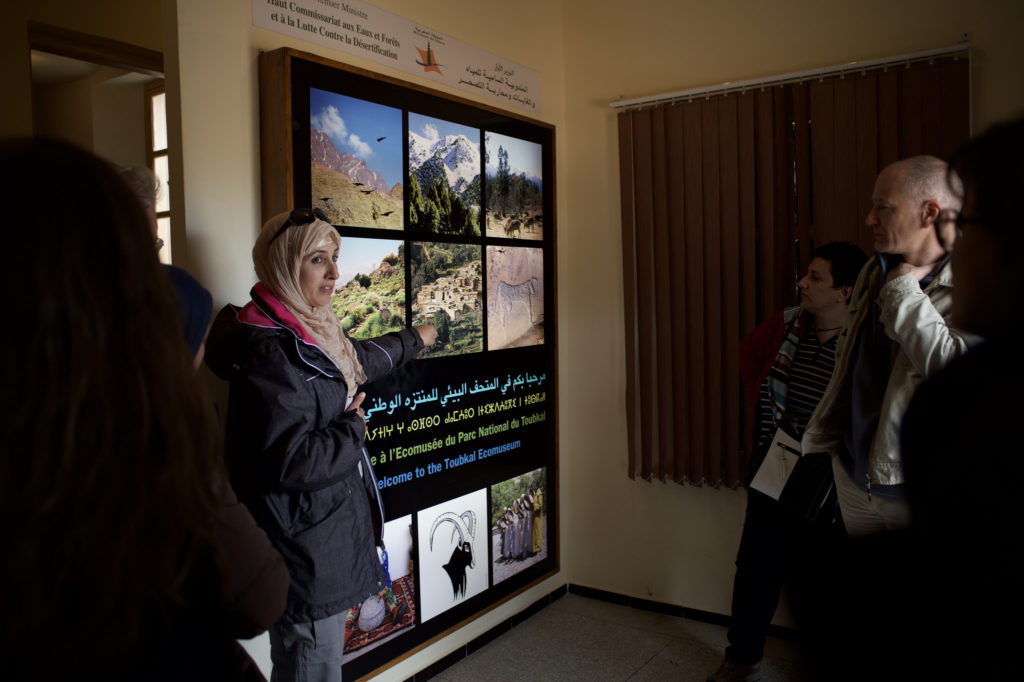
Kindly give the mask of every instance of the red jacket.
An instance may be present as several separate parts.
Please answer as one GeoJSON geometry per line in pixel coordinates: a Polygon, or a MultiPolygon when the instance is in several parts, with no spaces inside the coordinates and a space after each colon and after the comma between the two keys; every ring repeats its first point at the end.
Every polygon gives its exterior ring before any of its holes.
{"type": "MultiPolygon", "coordinates": [[[[754,438],[757,427],[757,413],[758,397],[761,385],[767,376],[777,353],[782,344],[787,326],[802,310],[798,307],[791,307],[778,312],[760,324],[741,340],[739,347],[739,368],[744,390],[745,403],[750,408],[746,443],[748,455],[753,451],[754,438]]],[[[802,341],[807,330],[806,316],[800,315],[796,322],[798,337],[802,341]]]]}

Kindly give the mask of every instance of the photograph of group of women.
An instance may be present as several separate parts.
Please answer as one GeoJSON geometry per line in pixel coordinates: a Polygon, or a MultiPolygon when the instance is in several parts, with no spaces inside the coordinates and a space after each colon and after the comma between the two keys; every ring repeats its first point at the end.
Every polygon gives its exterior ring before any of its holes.
{"type": "Polygon", "coordinates": [[[522,571],[547,557],[547,516],[545,502],[546,480],[546,468],[541,468],[495,484],[491,489],[490,521],[491,553],[493,580],[496,584],[522,571]]]}

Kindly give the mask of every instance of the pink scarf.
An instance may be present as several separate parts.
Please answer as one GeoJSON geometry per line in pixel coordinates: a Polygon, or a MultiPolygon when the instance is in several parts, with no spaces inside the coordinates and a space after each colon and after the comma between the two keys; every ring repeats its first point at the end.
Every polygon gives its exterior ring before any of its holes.
{"type": "Polygon", "coordinates": [[[272,237],[288,218],[290,212],[284,212],[273,217],[265,223],[253,248],[253,263],[258,278],[285,306],[295,317],[316,343],[335,363],[346,381],[349,396],[354,395],[357,387],[367,380],[351,342],[345,337],[340,322],[329,305],[315,307],[303,295],[300,284],[300,267],[304,258],[326,245],[340,247],[341,237],[331,225],[318,219],[306,225],[290,226],[270,244],[272,237]]]}

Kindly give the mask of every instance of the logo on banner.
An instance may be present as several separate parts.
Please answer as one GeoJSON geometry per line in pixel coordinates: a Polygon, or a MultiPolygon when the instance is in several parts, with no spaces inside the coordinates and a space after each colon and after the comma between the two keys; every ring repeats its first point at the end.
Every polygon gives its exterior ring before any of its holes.
{"type": "Polygon", "coordinates": [[[420,60],[416,60],[416,63],[422,66],[425,72],[433,71],[443,76],[441,69],[442,65],[436,61],[434,52],[429,41],[428,41],[426,49],[416,48],[420,55],[420,60]]]}

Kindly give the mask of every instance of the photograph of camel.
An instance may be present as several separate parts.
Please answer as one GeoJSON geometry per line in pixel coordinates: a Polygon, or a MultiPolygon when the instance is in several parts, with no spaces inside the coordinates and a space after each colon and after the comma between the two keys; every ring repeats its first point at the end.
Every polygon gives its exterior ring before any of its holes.
{"type": "Polygon", "coordinates": [[[488,528],[481,526],[487,519],[486,489],[481,489],[417,512],[417,542],[421,623],[488,589],[488,528]]]}
{"type": "Polygon", "coordinates": [[[477,245],[427,242],[411,242],[409,247],[413,326],[425,323],[433,323],[437,331],[436,343],[420,352],[420,358],[456,355],[483,351],[482,268],[481,247],[477,245]]]}
{"type": "Polygon", "coordinates": [[[339,225],[398,230],[403,229],[403,185],[402,114],[401,110],[317,89],[310,88],[311,206],[323,209],[333,225],[339,225]]]}
{"type": "Polygon", "coordinates": [[[450,235],[480,236],[480,188],[481,162],[479,129],[409,112],[408,119],[409,198],[407,228],[413,231],[450,235]]]}
{"type": "Polygon", "coordinates": [[[499,246],[487,246],[487,349],[491,350],[538,345],[544,343],[544,298],[543,253],[542,248],[499,246]]]}
{"type": "Polygon", "coordinates": [[[545,468],[540,468],[498,483],[491,487],[490,504],[490,525],[492,576],[492,583],[496,584],[547,557],[547,510],[545,504],[545,496],[547,492],[545,468]]]}
{"type": "Polygon", "coordinates": [[[342,241],[338,263],[339,277],[332,299],[332,309],[341,322],[343,328],[352,338],[367,339],[406,328],[404,246],[403,240],[345,237],[342,241]]]}
{"type": "Polygon", "coordinates": [[[486,236],[539,240],[543,239],[543,208],[542,145],[490,132],[485,132],[486,210],[486,236]]]}

